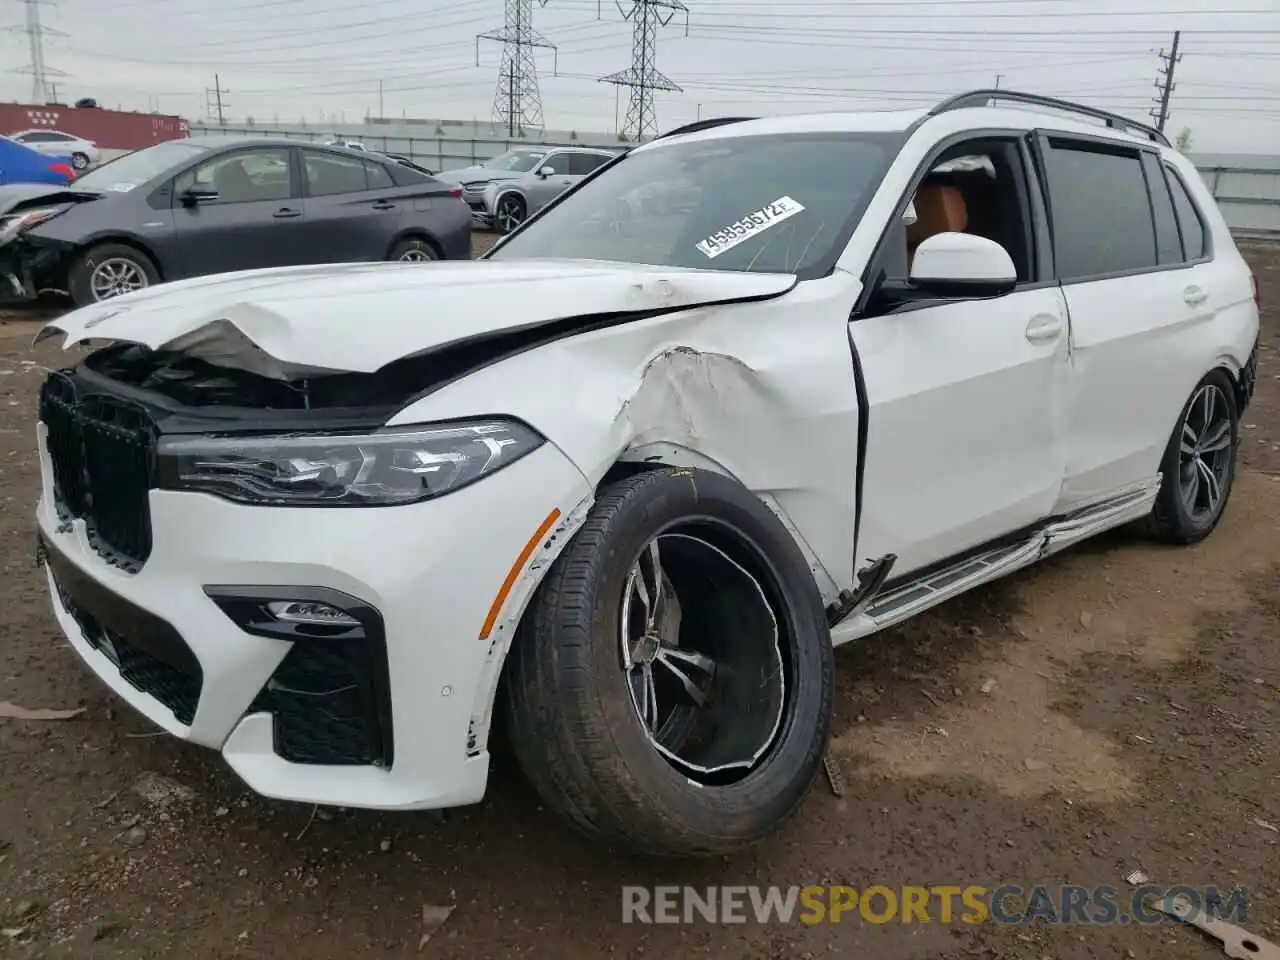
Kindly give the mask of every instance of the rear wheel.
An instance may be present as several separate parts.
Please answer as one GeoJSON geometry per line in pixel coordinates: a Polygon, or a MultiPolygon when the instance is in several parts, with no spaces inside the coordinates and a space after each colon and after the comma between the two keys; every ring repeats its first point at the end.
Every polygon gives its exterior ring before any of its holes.
{"type": "Polygon", "coordinates": [[[1152,533],[1164,541],[1177,544],[1191,544],[1203,539],[1217,526],[1229,499],[1235,476],[1239,425],[1235,387],[1225,370],[1214,370],[1200,382],[1182,411],[1161,463],[1162,483],[1149,524],[1152,533]]]}
{"type": "Polygon", "coordinates": [[[505,685],[506,728],[519,763],[548,804],[584,834],[640,852],[682,856],[727,853],[760,840],[787,819],[800,804],[820,765],[830,726],[833,680],[831,643],[822,604],[807,562],[784,527],[756,496],[722,475],[660,468],[604,487],[586,523],[549,571],[522,623],[511,653],[505,685]]]}
{"type": "Polygon", "coordinates": [[[69,292],[77,307],[95,303],[146,288],[159,282],[159,274],[154,262],[145,254],[133,247],[115,243],[104,243],[95,246],[76,258],[68,273],[69,292]]]}
{"type": "Polygon", "coordinates": [[[406,262],[428,262],[438,260],[439,256],[434,247],[427,241],[417,238],[410,238],[401,241],[396,244],[388,257],[388,260],[406,262]]]}

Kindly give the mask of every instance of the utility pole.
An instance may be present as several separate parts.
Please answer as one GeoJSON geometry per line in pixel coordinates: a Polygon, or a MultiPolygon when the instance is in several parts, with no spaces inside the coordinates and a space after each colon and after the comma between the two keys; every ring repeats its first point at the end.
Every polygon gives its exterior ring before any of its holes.
{"type": "Polygon", "coordinates": [[[383,82],[380,78],[378,82],[378,92],[379,114],[380,119],[385,116],[383,96],[383,82]]]}
{"type": "Polygon", "coordinates": [[[1159,55],[1162,65],[1159,69],[1155,87],[1159,95],[1155,102],[1157,106],[1150,114],[1155,119],[1157,130],[1163,133],[1168,118],[1171,94],[1175,88],[1174,77],[1176,65],[1182,59],[1179,51],[1180,41],[1180,31],[1174,31],[1171,52],[1167,53],[1162,49],[1159,55]]]}
{"type": "Polygon", "coordinates": [[[32,91],[31,100],[33,104],[44,104],[50,101],[50,77],[67,77],[65,72],[50,67],[46,64],[44,54],[44,41],[46,37],[64,37],[68,34],[43,25],[41,19],[41,5],[52,5],[51,0],[20,0],[25,6],[25,21],[24,26],[5,28],[9,30],[24,33],[28,36],[29,56],[29,66],[18,68],[13,72],[32,74],[32,91]]]}
{"type": "Polygon", "coordinates": [[[657,28],[667,26],[678,13],[684,13],[688,35],[688,7],[680,0],[632,0],[630,8],[624,12],[624,18],[633,23],[632,65],[625,70],[600,78],[600,82],[631,88],[630,100],[621,135],[638,141],[657,133],[657,122],[653,99],[654,91],[681,92],[683,90],[655,67],[657,28]]]}
{"type": "Polygon", "coordinates": [[[1003,73],[996,73],[995,78],[994,89],[1000,89],[1001,82],[1003,77],[1003,73]]]}
{"type": "MultiPolygon", "coordinates": [[[[543,128],[543,113],[534,50],[539,47],[556,51],[557,47],[532,27],[533,0],[505,0],[503,29],[476,35],[476,64],[479,65],[479,40],[486,39],[502,43],[503,51],[492,111],[492,121],[495,127],[505,126],[509,138],[523,137],[526,127],[543,128]]],[[[544,6],[549,0],[537,0],[539,6],[544,6]]]]}
{"type": "Polygon", "coordinates": [[[224,94],[231,92],[221,87],[219,75],[215,73],[215,88],[206,88],[206,96],[207,112],[211,117],[215,115],[220,126],[225,126],[226,122],[225,115],[225,110],[230,108],[230,104],[224,102],[224,94]]]}

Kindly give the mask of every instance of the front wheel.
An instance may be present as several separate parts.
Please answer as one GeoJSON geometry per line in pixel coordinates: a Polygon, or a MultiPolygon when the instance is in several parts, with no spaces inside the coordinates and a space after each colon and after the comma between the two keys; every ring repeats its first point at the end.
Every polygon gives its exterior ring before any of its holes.
{"type": "Polygon", "coordinates": [[[73,168],[78,171],[84,171],[89,165],[90,161],[88,156],[84,153],[76,152],[71,156],[73,168]]]}
{"type": "Polygon", "coordinates": [[[721,855],[756,843],[796,811],[820,766],[829,733],[834,680],[831,641],[820,597],[808,565],[787,530],[756,496],[728,478],[704,471],[657,469],[613,483],[602,490],[586,522],[547,573],[514,641],[505,684],[506,725],[516,757],[543,799],[582,833],[631,850],[668,856],[721,855]]]}
{"type": "Polygon", "coordinates": [[[524,199],[516,193],[508,193],[500,198],[496,206],[494,218],[499,231],[504,235],[512,232],[522,224],[527,216],[527,209],[524,199]]]}
{"type": "Polygon", "coordinates": [[[1231,493],[1235,475],[1239,425],[1235,387],[1225,370],[1214,370],[1199,383],[1181,412],[1161,462],[1162,483],[1148,526],[1155,536],[1169,543],[1188,545],[1203,539],[1215,528],[1222,516],[1231,493]]]}
{"type": "Polygon", "coordinates": [[[152,260],[138,249],[123,244],[104,243],[93,247],[76,258],[69,271],[68,280],[69,292],[76,306],[88,305],[146,288],[160,281],[158,271],[152,260]]]}

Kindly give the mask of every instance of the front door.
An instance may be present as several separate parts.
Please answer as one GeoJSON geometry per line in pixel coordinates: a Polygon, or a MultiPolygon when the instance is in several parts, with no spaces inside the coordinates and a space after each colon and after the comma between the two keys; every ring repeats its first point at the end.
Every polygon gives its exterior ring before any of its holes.
{"type": "Polygon", "coordinates": [[[176,177],[173,203],[176,251],[174,263],[178,276],[187,277],[240,270],[307,263],[305,239],[307,227],[298,181],[289,147],[247,148],[219,155],[176,177]],[[215,188],[217,197],[196,203],[184,203],[183,194],[194,184],[215,188]]]}
{"type": "Polygon", "coordinates": [[[848,330],[864,374],[867,429],[856,567],[890,552],[898,557],[891,574],[896,578],[1033,526],[1049,517],[1059,497],[1065,466],[1063,414],[1069,389],[1068,322],[1062,290],[1052,283],[1032,224],[1039,197],[1026,173],[1026,147],[1015,138],[964,143],[935,158],[921,187],[912,193],[917,223],[890,229],[875,261],[889,280],[905,275],[914,246],[938,232],[968,232],[999,242],[1012,255],[1019,281],[1014,291],[998,298],[923,302],[880,311],[871,305],[851,322],[848,330]]]}

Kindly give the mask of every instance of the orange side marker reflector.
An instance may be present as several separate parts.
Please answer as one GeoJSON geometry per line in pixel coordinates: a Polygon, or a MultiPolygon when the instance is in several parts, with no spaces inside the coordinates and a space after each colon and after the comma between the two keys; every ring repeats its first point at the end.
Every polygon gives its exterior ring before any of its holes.
{"type": "Polygon", "coordinates": [[[532,554],[559,518],[561,514],[558,508],[551,511],[527,542],[510,569],[490,608],[481,630],[480,639],[486,640],[491,633],[501,610],[519,575],[532,554]]]}

